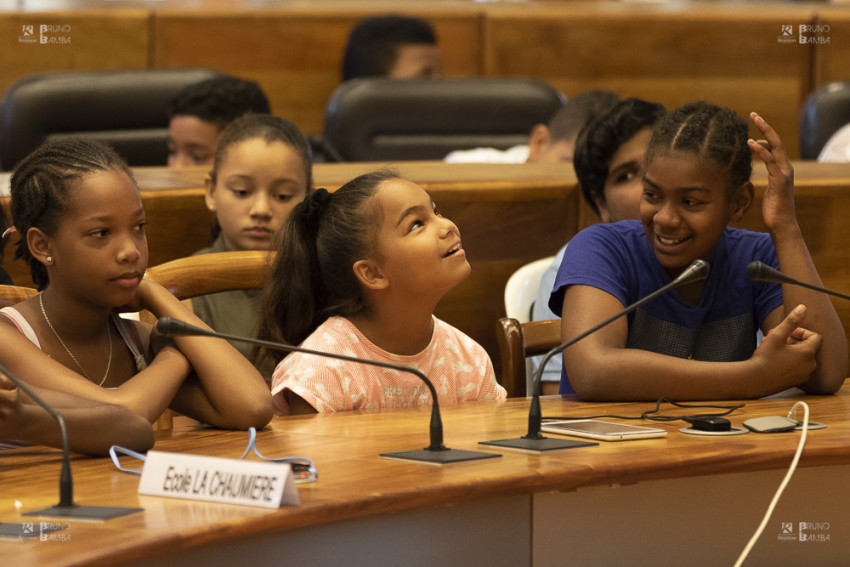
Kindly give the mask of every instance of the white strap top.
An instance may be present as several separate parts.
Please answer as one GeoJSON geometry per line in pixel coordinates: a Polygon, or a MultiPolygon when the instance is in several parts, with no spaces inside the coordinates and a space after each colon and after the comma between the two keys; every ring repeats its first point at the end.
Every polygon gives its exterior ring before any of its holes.
{"type": "MultiPolygon", "coordinates": [[[[134,359],[137,372],[145,369],[147,365],[144,355],[127,327],[129,323],[116,314],[112,314],[112,319],[115,327],[118,331],[134,359]]],[[[13,307],[0,308],[0,314],[4,315],[11,320],[22,334],[41,350],[41,347],[37,337],[32,327],[21,313],[13,307]]]]}

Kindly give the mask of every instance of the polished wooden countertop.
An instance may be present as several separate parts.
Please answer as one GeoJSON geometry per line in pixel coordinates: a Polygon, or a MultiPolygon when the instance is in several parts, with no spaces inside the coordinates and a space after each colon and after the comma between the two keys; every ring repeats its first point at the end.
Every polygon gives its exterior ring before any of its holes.
{"type": "MultiPolygon", "coordinates": [[[[529,400],[521,397],[504,403],[478,402],[442,408],[446,445],[454,449],[484,450],[503,454],[500,458],[438,466],[380,458],[379,453],[422,448],[428,444],[429,409],[346,412],[329,415],[277,418],[257,437],[257,448],[266,456],[308,456],[315,461],[320,477],[316,483],[299,485],[301,506],[272,510],[138,495],[138,477],[117,471],[109,459],[74,456],[73,467],[77,504],[143,507],[144,512],[100,523],[70,522],[65,542],[0,541],[0,557],[13,557],[18,565],[69,564],[112,564],[140,558],[154,558],[210,542],[222,542],[249,535],[270,534],[410,510],[432,508],[489,498],[726,473],[786,469],[800,437],[794,433],[716,437],[682,435],[683,422],[651,423],[668,430],[667,438],[616,442],[540,454],[484,449],[478,441],[516,437],[525,433],[529,400]]],[[[32,446],[0,453],[0,521],[15,523],[30,521],[19,514],[57,504],[60,452],[32,446]]],[[[850,387],[833,396],[804,398],[811,408],[811,419],[829,424],[826,430],[811,430],[799,466],[850,465],[850,387]]],[[[207,429],[178,421],[175,429],[159,432],[155,450],[239,458],[247,443],[248,433],[207,429]]],[[[608,413],[636,415],[655,406],[651,403],[588,404],[552,396],[542,399],[544,416],[608,413]]],[[[730,416],[734,426],[751,417],[788,414],[795,398],[750,401],[730,416]]],[[[687,412],[668,405],[661,407],[665,415],[687,412]]]]}

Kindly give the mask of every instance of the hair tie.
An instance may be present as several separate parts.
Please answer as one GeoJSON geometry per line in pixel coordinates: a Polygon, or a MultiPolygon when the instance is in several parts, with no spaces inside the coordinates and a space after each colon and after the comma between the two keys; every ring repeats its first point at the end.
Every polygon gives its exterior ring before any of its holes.
{"type": "Polygon", "coordinates": [[[319,188],[307,195],[301,204],[301,216],[304,225],[313,237],[317,233],[320,220],[330,198],[332,194],[323,188],[319,188]]]}

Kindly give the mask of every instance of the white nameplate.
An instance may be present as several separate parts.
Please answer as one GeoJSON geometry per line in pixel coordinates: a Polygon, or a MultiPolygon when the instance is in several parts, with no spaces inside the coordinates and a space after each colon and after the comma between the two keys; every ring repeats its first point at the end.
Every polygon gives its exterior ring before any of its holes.
{"type": "Polygon", "coordinates": [[[176,453],[148,451],[139,486],[140,494],[275,508],[300,505],[300,501],[290,465],[258,461],[249,461],[176,453]]]}

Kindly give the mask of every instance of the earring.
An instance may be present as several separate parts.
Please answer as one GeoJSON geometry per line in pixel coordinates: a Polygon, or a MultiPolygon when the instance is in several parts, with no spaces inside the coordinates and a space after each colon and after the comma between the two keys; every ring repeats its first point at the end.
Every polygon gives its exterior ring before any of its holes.
{"type": "Polygon", "coordinates": [[[47,256],[46,258],[46,262],[49,264],[50,264],[54,261],[53,260],[52,256],[47,256]]]}

